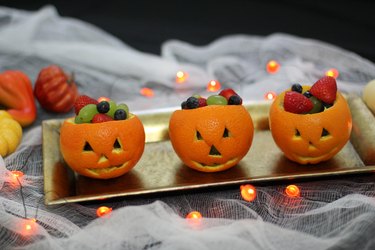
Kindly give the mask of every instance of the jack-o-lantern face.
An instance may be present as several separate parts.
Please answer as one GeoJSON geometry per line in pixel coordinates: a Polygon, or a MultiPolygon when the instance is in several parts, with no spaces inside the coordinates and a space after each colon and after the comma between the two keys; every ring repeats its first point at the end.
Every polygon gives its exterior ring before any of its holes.
{"type": "MultiPolygon", "coordinates": [[[[283,102],[286,91],[277,96],[270,109],[269,122],[273,138],[277,145],[288,159],[301,164],[314,164],[331,159],[335,155],[342,149],[349,139],[352,126],[352,120],[349,107],[344,97],[338,91],[333,106],[321,112],[312,114],[295,114],[284,110],[283,102]]],[[[304,91],[310,90],[310,86],[303,86],[304,91]]]]}
{"type": "Polygon", "coordinates": [[[64,121],[60,129],[60,150],[65,161],[73,170],[82,175],[93,178],[102,179],[114,178],[122,175],[126,173],[135,166],[143,153],[145,142],[145,135],[143,126],[139,118],[131,114],[129,118],[125,120],[112,121],[99,123],[92,123],[74,124],[74,118],[70,118],[64,121]]]}
{"type": "Polygon", "coordinates": [[[180,158],[187,166],[199,171],[206,172],[213,172],[222,171],[230,168],[237,164],[247,153],[252,143],[254,129],[251,117],[247,110],[241,105],[212,105],[188,110],[177,110],[172,114],[169,125],[169,134],[172,145],[175,151],[180,158]]]}

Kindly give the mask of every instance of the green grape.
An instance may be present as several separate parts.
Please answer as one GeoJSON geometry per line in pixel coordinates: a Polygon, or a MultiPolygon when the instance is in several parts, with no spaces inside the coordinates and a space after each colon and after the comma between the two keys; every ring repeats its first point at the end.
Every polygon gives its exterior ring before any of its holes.
{"type": "Polygon", "coordinates": [[[90,123],[95,114],[97,114],[98,113],[97,108],[95,104],[88,104],[82,108],[79,112],[75,119],[75,122],[78,123],[90,123]]]}
{"type": "Polygon", "coordinates": [[[321,112],[324,108],[321,101],[314,96],[312,96],[309,98],[313,104],[313,108],[308,112],[311,114],[321,112]]]}
{"type": "Polygon", "coordinates": [[[207,98],[207,105],[227,105],[228,103],[225,97],[224,97],[220,95],[212,95],[207,98]]]}
{"type": "Polygon", "coordinates": [[[114,118],[114,114],[117,109],[117,105],[116,102],[115,102],[111,100],[108,101],[110,105],[110,109],[109,110],[106,114],[113,118],[114,118]]]}
{"type": "Polygon", "coordinates": [[[118,103],[116,110],[118,109],[122,109],[126,111],[127,117],[129,116],[129,110],[128,106],[124,103],[120,103],[119,105],[118,103]]]}

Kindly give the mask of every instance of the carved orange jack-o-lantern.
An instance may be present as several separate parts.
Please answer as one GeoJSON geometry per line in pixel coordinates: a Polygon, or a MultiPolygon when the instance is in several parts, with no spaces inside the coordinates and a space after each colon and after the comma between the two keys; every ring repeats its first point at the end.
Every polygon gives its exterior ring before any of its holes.
{"type": "Polygon", "coordinates": [[[130,114],[129,118],[125,120],[121,120],[98,123],[90,123],[74,124],[74,118],[70,118],[64,121],[60,129],[60,150],[65,161],[73,170],[82,175],[93,178],[102,179],[114,178],[123,175],[133,168],[139,160],[144,151],[145,141],[145,135],[143,125],[137,116],[130,114]]]}
{"type": "MultiPolygon", "coordinates": [[[[331,159],[335,155],[342,149],[349,139],[352,126],[352,120],[349,107],[344,97],[337,91],[335,102],[332,107],[326,109],[322,112],[310,114],[297,114],[285,111],[283,105],[285,91],[278,96],[273,103],[270,109],[269,118],[269,123],[273,138],[275,142],[287,158],[301,164],[314,164],[331,159]]],[[[303,86],[304,91],[310,90],[310,86],[303,86]]]]}
{"type": "Polygon", "coordinates": [[[172,145],[175,151],[182,161],[189,167],[196,170],[204,172],[216,172],[228,169],[236,165],[247,153],[251,146],[254,132],[253,122],[249,113],[242,105],[211,105],[194,109],[177,110],[173,113],[170,119],[169,128],[169,134],[172,145]]]}

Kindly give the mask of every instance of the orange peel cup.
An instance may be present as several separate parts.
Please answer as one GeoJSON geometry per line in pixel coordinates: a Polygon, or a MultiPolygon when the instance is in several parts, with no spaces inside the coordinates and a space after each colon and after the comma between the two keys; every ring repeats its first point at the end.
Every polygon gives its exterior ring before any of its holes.
{"type": "Polygon", "coordinates": [[[234,166],[246,155],[250,148],[252,143],[254,132],[254,128],[252,119],[248,111],[241,105],[211,105],[194,109],[177,110],[172,114],[169,124],[169,136],[174,150],[184,164],[193,169],[203,172],[214,172],[223,171],[234,166]]]}
{"type": "MultiPolygon", "coordinates": [[[[338,153],[345,145],[348,141],[350,137],[352,126],[352,119],[350,110],[346,100],[341,93],[337,92],[335,102],[330,108],[326,109],[322,112],[311,114],[295,114],[284,110],[283,101],[286,90],[275,99],[271,106],[269,114],[269,125],[274,141],[287,158],[300,164],[316,164],[330,159],[338,153]]],[[[303,91],[309,90],[311,86],[303,86],[303,91]]]]}
{"type": "Polygon", "coordinates": [[[81,175],[98,179],[108,179],[120,176],[128,172],[137,164],[143,153],[145,145],[145,134],[143,125],[137,116],[130,114],[129,118],[125,120],[120,120],[97,123],[89,123],[75,124],[74,118],[69,118],[64,121],[60,129],[60,150],[64,159],[68,166],[81,175]]]}

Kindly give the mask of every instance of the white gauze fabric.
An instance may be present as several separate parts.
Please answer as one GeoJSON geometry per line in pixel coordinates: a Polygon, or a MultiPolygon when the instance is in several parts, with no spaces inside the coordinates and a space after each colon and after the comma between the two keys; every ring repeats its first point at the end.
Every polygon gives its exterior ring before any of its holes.
{"type": "MultiPolygon", "coordinates": [[[[44,205],[42,139],[41,121],[47,119],[62,118],[73,115],[47,113],[38,106],[38,120],[30,127],[25,129],[21,144],[16,152],[0,160],[0,249],[375,249],[375,178],[374,174],[296,182],[301,190],[301,198],[290,198],[284,194],[286,183],[266,183],[256,186],[257,198],[252,202],[246,202],[241,197],[238,186],[209,190],[201,190],[91,202],[49,206],[44,205]],[[191,224],[184,217],[194,209],[204,216],[200,223],[191,224]],[[104,205],[114,209],[109,216],[97,218],[95,209],[104,205]],[[24,234],[22,225],[30,218],[36,218],[33,230],[28,235],[24,234]],[[13,169],[23,171],[25,175],[19,179],[21,186],[14,182],[10,173],[13,169]]],[[[164,42],[161,56],[143,53],[128,46],[118,39],[91,25],[78,20],[59,16],[54,6],[47,6],[38,11],[30,12],[0,7],[0,70],[17,69],[25,71],[34,83],[40,69],[50,64],[58,64],[68,71],[74,71],[80,92],[96,97],[105,96],[128,103],[131,110],[145,112],[157,108],[169,108],[179,106],[183,99],[194,93],[209,95],[205,90],[207,82],[212,79],[219,80],[224,87],[233,87],[248,101],[261,101],[267,91],[281,92],[293,82],[311,84],[332,67],[339,70],[338,86],[344,92],[354,92],[360,94],[365,84],[375,78],[375,64],[350,52],[322,42],[281,34],[264,37],[248,35],[236,35],[224,37],[206,46],[200,47],[174,40],[164,42]],[[268,74],[265,70],[265,63],[272,58],[282,65],[278,74],[268,74]],[[174,80],[177,70],[184,70],[191,76],[185,84],[177,86],[174,80]],[[138,93],[142,87],[151,87],[155,93],[155,97],[147,98],[138,93]]]]}

